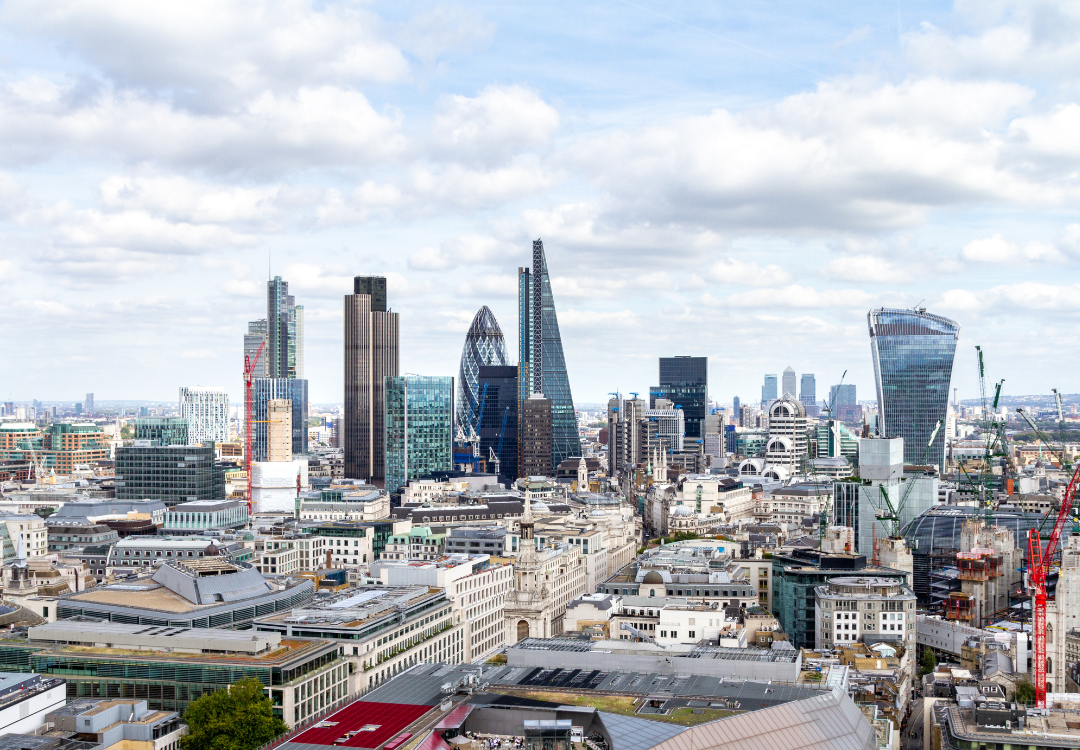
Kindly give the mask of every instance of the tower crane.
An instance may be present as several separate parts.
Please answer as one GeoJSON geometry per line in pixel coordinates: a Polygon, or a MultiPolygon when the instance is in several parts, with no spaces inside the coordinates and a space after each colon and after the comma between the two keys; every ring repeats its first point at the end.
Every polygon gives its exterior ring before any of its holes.
{"type": "MultiPolygon", "coordinates": [[[[880,506],[875,512],[876,517],[885,526],[890,538],[900,538],[902,530],[901,515],[908,498],[916,483],[913,476],[899,499],[898,505],[894,506],[884,486],[879,487],[884,508],[880,506]]],[[[923,456],[922,465],[926,465],[929,459],[929,454],[942,426],[942,421],[938,420],[927,444],[923,456]]]]}
{"type": "Polygon", "coordinates": [[[1038,529],[1029,529],[1028,536],[1030,568],[1029,577],[1029,587],[1034,598],[1033,607],[1034,617],[1033,630],[1035,638],[1035,674],[1036,706],[1045,709],[1047,686],[1046,678],[1047,666],[1046,634],[1047,604],[1047,582],[1054,557],[1058,549],[1060,538],[1070,511],[1075,501],[1075,495],[1080,474],[1079,464],[1069,483],[1058,511],[1055,523],[1044,548],[1041,547],[1041,541],[1038,529]]]}
{"type": "Polygon", "coordinates": [[[253,374],[266,342],[264,338],[253,358],[245,354],[244,378],[245,400],[245,465],[247,480],[247,503],[249,510],[249,517],[253,517],[254,512],[253,493],[252,459],[253,445],[253,374]]]}

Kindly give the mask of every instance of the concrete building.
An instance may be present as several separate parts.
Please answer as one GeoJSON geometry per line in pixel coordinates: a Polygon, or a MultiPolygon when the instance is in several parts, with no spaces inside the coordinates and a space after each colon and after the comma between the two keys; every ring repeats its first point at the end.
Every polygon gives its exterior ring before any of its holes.
{"type": "Polygon", "coordinates": [[[15,734],[35,734],[46,724],[48,714],[64,706],[66,702],[66,680],[34,674],[7,672],[0,672],[0,735],[15,734]]]}
{"type": "Polygon", "coordinates": [[[374,521],[388,518],[390,514],[390,499],[388,494],[369,485],[354,487],[341,486],[302,492],[299,498],[300,520],[335,521],[341,520],[352,521],[374,521]]]}
{"type": "Polygon", "coordinates": [[[447,554],[467,554],[476,555],[480,554],[501,557],[505,554],[507,535],[507,529],[496,526],[482,528],[451,528],[445,541],[445,549],[447,554]]]}
{"type": "Polygon", "coordinates": [[[1016,546],[1014,532],[1007,527],[989,526],[979,517],[972,517],[964,522],[961,529],[960,548],[956,561],[961,587],[960,591],[951,591],[944,603],[944,612],[947,619],[959,621],[977,628],[985,627],[1006,615],[1011,603],[1011,594],[1021,586],[1024,551],[1016,546]]]}
{"type": "Polygon", "coordinates": [[[288,399],[269,399],[266,405],[267,415],[267,462],[287,462],[292,461],[292,430],[292,402],[288,399]]]}
{"type": "Polygon", "coordinates": [[[10,540],[12,547],[17,548],[22,544],[25,552],[25,556],[29,558],[46,555],[49,550],[48,534],[45,522],[40,516],[27,514],[0,514],[0,522],[6,532],[6,537],[10,540]]]}
{"type": "Polygon", "coordinates": [[[220,500],[218,501],[196,501],[173,506],[165,515],[163,530],[165,534],[203,534],[211,532],[222,532],[242,528],[250,522],[247,503],[236,500],[220,500]]]}
{"type": "Polygon", "coordinates": [[[179,394],[179,404],[180,416],[188,422],[188,439],[190,444],[223,443],[228,440],[228,413],[229,409],[228,394],[223,388],[181,387],[179,394]]]}
{"type": "Polygon", "coordinates": [[[372,588],[348,591],[288,612],[259,618],[253,623],[257,633],[275,633],[290,640],[304,633],[306,637],[317,637],[338,643],[342,654],[349,663],[349,693],[362,692],[385,682],[404,670],[423,662],[462,663],[465,657],[466,623],[455,623],[452,604],[443,590],[422,585],[372,588]]]}
{"type": "Polygon", "coordinates": [[[518,444],[519,448],[518,471],[520,477],[549,476],[552,471],[552,401],[534,393],[533,395],[519,402],[518,444]]]}
{"type": "Polygon", "coordinates": [[[55,601],[59,619],[82,617],[108,622],[174,626],[193,629],[249,626],[256,612],[287,611],[310,600],[314,592],[313,583],[307,580],[267,581],[250,563],[228,561],[216,556],[198,558],[194,556],[181,560],[174,557],[159,566],[152,574],[64,595],[55,601]]]}
{"type": "MultiPolygon", "coordinates": [[[[783,469],[787,475],[778,477],[782,480],[802,470],[809,457],[807,434],[808,423],[805,408],[793,395],[786,394],[769,405],[768,430],[768,441],[766,445],[766,464],[775,470],[783,469]]],[[[792,373],[792,384],[794,387],[794,373],[792,373]]]]}
{"type": "Polygon", "coordinates": [[[252,499],[257,513],[268,512],[284,512],[295,515],[299,494],[309,488],[308,463],[305,458],[293,461],[272,462],[268,461],[256,461],[252,463],[252,499]]]}
{"type": "Polygon", "coordinates": [[[27,641],[0,641],[0,652],[28,652],[30,662],[42,666],[47,673],[65,674],[73,698],[107,698],[131,693],[133,698],[145,700],[150,709],[182,713],[195,698],[246,677],[262,680],[275,714],[291,727],[348,695],[348,669],[339,644],[327,640],[292,638],[286,639],[275,633],[216,629],[148,628],[144,625],[98,622],[63,621],[30,627],[27,641]]]}
{"type": "Polygon", "coordinates": [[[60,524],[47,526],[49,552],[64,552],[88,546],[105,545],[111,545],[119,539],[118,533],[104,524],[60,524]]]}
{"type": "Polygon", "coordinates": [[[815,648],[826,649],[861,641],[871,643],[886,642],[903,647],[905,651],[912,652],[916,645],[916,597],[908,587],[896,579],[862,575],[833,577],[827,584],[815,587],[814,593],[815,611],[815,648]]]}
{"type": "Polygon", "coordinates": [[[1072,534],[1062,542],[1061,563],[1055,598],[1047,604],[1047,627],[1046,634],[1047,664],[1047,692],[1066,692],[1066,680],[1073,665],[1067,657],[1067,634],[1080,626],[1080,535],[1072,534]]]}
{"type": "Polygon", "coordinates": [[[444,556],[446,534],[433,531],[432,527],[422,526],[415,526],[406,533],[392,536],[388,541],[385,550],[380,556],[382,560],[417,561],[425,561],[436,560],[444,556]]]}
{"type": "Polygon", "coordinates": [[[485,658],[504,647],[506,635],[505,618],[505,605],[514,585],[513,567],[506,563],[493,563],[487,555],[462,556],[454,555],[436,562],[381,562],[372,566],[372,573],[389,586],[420,584],[443,589],[453,605],[454,623],[463,623],[465,627],[463,661],[470,662],[485,658]]]}
{"type": "Polygon", "coordinates": [[[174,711],[152,711],[145,700],[116,698],[106,699],[84,699],[73,702],[48,714],[45,720],[61,732],[70,733],[96,743],[103,750],[178,750],[180,737],[186,734],[187,726],[181,722],[179,714],[174,711]]]}

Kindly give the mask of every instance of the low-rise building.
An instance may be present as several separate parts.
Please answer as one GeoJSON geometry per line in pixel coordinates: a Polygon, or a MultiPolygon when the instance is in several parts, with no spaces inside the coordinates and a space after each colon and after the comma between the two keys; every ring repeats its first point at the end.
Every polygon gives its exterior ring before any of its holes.
{"type": "Polygon", "coordinates": [[[48,714],[64,706],[67,698],[66,681],[59,678],[34,674],[10,672],[0,672],[0,734],[34,734],[46,723],[48,714]]]}
{"type": "Polygon", "coordinates": [[[65,524],[48,526],[47,531],[49,552],[63,552],[88,546],[110,545],[119,539],[118,533],[104,524],[65,524]]]}
{"type": "Polygon", "coordinates": [[[507,532],[505,528],[497,526],[479,527],[450,528],[445,541],[445,550],[447,554],[455,554],[488,555],[500,557],[506,554],[507,532]]]}
{"type": "Polygon", "coordinates": [[[48,554],[48,535],[45,522],[40,516],[28,514],[0,514],[0,521],[13,548],[17,548],[21,539],[25,549],[25,554],[29,558],[48,554]]]}
{"type": "Polygon", "coordinates": [[[247,503],[236,500],[199,500],[175,505],[165,515],[163,532],[169,534],[203,534],[211,532],[222,532],[242,528],[250,522],[247,503]]]}
{"type": "Polygon", "coordinates": [[[331,639],[341,644],[343,655],[350,663],[350,692],[362,692],[421,662],[461,663],[465,657],[466,623],[454,623],[453,607],[444,590],[423,586],[401,586],[354,589],[288,612],[258,618],[254,624],[255,631],[277,633],[286,638],[304,636],[331,639]]]}
{"type": "Polygon", "coordinates": [[[186,725],[182,723],[178,712],[150,710],[146,700],[113,698],[109,699],[79,699],[47,715],[46,721],[54,726],[55,730],[71,734],[87,742],[94,742],[103,750],[178,750],[180,737],[186,734],[186,725]]]}
{"type": "Polygon", "coordinates": [[[129,696],[146,701],[150,710],[182,712],[199,697],[245,678],[256,678],[264,684],[275,714],[291,727],[348,697],[348,669],[339,644],[326,640],[282,636],[277,633],[233,630],[156,627],[118,623],[65,620],[29,628],[28,637],[0,639],[0,656],[29,664],[38,674],[67,678],[69,697],[103,699],[129,696]]]}
{"type": "MultiPolygon", "coordinates": [[[[119,572],[142,572],[151,571],[163,561],[174,560],[193,560],[208,557],[231,557],[229,546],[219,540],[203,537],[183,536],[179,537],[131,536],[117,541],[112,547],[107,564],[119,572]]],[[[234,551],[243,548],[239,545],[232,545],[234,551]]]]}
{"type": "Polygon", "coordinates": [[[445,547],[446,533],[438,533],[428,526],[414,526],[408,533],[391,536],[380,558],[388,560],[436,560],[443,556],[445,547]]]}
{"type": "Polygon", "coordinates": [[[387,519],[390,515],[390,501],[387,493],[370,485],[364,485],[355,487],[333,486],[301,493],[298,499],[299,507],[299,516],[300,520],[335,521],[343,520],[354,521],[373,521],[387,519]]]}
{"type": "Polygon", "coordinates": [[[915,594],[905,585],[894,578],[859,576],[835,577],[815,588],[815,619],[816,627],[815,648],[831,648],[854,642],[892,642],[911,652],[916,647],[915,594]]]}

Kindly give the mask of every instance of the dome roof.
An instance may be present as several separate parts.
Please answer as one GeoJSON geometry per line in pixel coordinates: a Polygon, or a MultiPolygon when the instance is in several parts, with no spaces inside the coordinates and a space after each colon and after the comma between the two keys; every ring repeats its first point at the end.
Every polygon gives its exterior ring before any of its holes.
{"type": "Polygon", "coordinates": [[[672,511],[672,515],[676,517],[688,517],[693,515],[693,511],[688,507],[683,505],[679,505],[672,511]]]}
{"type": "Polygon", "coordinates": [[[589,513],[587,517],[594,518],[606,518],[607,514],[603,510],[596,508],[589,513]]]}
{"type": "Polygon", "coordinates": [[[653,570],[646,573],[642,580],[642,583],[647,584],[663,584],[664,580],[662,576],[659,572],[653,570]]]}
{"type": "Polygon", "coordinates": [[[536,501],[531,503],[530,507],[532,511],[549,512],[549,508],[546,504],[541,501],[536,501]]]}

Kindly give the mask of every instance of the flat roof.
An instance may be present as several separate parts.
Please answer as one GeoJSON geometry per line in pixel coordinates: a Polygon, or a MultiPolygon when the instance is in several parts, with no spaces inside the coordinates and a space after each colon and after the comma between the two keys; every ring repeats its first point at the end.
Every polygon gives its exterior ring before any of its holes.
{"type": "Polygon", "coordinates": [[[399,734],[410,725],[432,709],[432,705],[416,705],[376,702],[364,699],[360,699],[338,711],[282,745],[283,750],[312,750],[316,748],[333,747],[375,749],[399,734]],[[339,741],[351,733],[351,737],[341,742],[339,741]]]}
{"type": "Polygon", "coordinates": [[[174,648],[255,653],[279,646],[282,639],[278,633],[227,630],[215,628],[195,628],[160,626],[134,625],[111,622],[92,622],[67,620],[29,627],[29,637],[33,639],[84,644],[108,643],[114,646],[157,647],[163,650],[174,648]]]}

